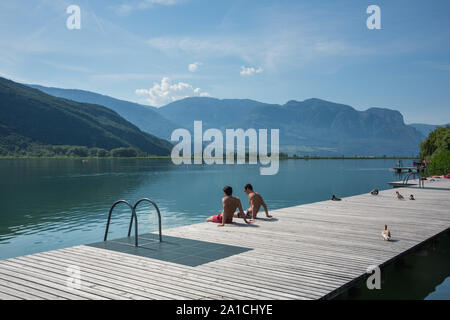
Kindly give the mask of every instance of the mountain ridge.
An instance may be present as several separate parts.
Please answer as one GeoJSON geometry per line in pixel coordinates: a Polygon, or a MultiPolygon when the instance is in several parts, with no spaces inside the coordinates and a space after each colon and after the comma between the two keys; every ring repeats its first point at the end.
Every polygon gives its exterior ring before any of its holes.
{"type": "MultiPolygon", "coordinates": [[[[413,127],[405,124],[403,116],[399,111],[387,108],[375,107],[360,111],[349,105],[333,102],[317,98],[312,98],[301,101],[290,100],[283,104],[271,104],[249,99],[221,99],[210,97],[188,97],[170,103],[159,108],[148,107],[153,113],[139,118],[140,122],[146,122],[151,127],[155,113],[170,124],[164,126],[164,130],[153,127],[151,133],[164,138],[170,138],[170,133],[176,128],[185,128],[192,130],[194,120],[202,120],[204,129],[211,128],[217,128],[223,130],[227,128],[241,128],[245,129],[276,128],[280,129],[280,143],[282,150],[291,153],[327,155],[355,154],[366,155],[414,155],[418,153],[420,143],[426,136],[413,127]]],[[[131,108],[141,108],[145,106],[129,102],[127,106],[131,108]]],[[[63,89],[59,92],[62,96],[66,90],[70,89],[63,89]]],[[[106,98],[117,99],[101,95],[106,98]]]]}
{"type": "Polygon", "coordinates": [[[191,129],[194,120],[203,120],[204,129],[213,127],[223,130],[227,128],[249,128],[262,129],[276,128],[280,129],[280,143],[285,151],[300,152],[306,147],[317,151],[324,155],[337,154],[376,154],[380,155],[389,154],[405,154],[409,155],[418,154],[419,144],[425,137],[414,128],[406,125],[400,112],[386,108],[370,108],[363,111],[359,111],[348,105],[331,102],[317,98],[307,99],[303,101],[290,100],[283,105],[264,103],[252,100],[246,104],[244,100],[192,97],[173,102],[158,109],[161,114],[176,122],[191,129]],[[232,101],[234,104],[232,109],[227,107],[232,101]],[[209,114],[204,114],[207,109],[209,114]],[[218,116],[222,117],[217,121],[218,116]]]}
{"type": "Polygon", "coordinates": [[[138,127],[141,130],[165,139],[169,138],[172,131],[178,127],[178,126],[169,120],[161,116],[157,111],[157,107],[147,106],[124,100],[118,99],[105,95],[89,91],[76,89],[66,89],[51,87],[47,87],[34,84],[25,84],[28,86],[39,90],[53,96],[72,100],[77,102],[97,104],[104,106],[116,112],[121,116],[138,127]]]}
{"type": "Polygon", "coordinates": [[[428,136],[429,133],[434,130],[438,127],[441,127],[450,126],[450,123],[439,125],[434,125],[419,123],[412,123],[408,125],[411,126],[415,128],[420,132],[426,136],[428,136]]]}

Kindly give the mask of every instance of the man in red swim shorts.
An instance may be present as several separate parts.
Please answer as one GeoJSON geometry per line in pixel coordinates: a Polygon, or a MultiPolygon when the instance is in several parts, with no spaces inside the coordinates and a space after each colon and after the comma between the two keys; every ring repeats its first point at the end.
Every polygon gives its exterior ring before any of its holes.
{"type": "MultiPolygon", "coordinates": [[[[239,198],[232,196],[232,187],[227,186],[223,189],[225,196],[222,200],[223,206],[223,211],[217,215],[207,218],[205,222],[211,222],[218,223],[218,227],[223,226],[227,223],[232,223],[234,214],[237,208],[239,212],[243,214],[242,206],[239,198]]],[[[249,222],[244,218],[245,223],[249,222]]]]}

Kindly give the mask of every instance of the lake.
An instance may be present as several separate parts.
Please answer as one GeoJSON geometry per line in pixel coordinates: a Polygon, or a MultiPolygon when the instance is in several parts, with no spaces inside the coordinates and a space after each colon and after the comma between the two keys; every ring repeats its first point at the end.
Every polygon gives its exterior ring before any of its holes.
{"type": "MultiPolygon", "coordinates": [[[[230,184],[237,195],[247,207],[247,197],[243,190],[245,183],[252,183],[256,191],[263,195],[270,210],[329,199],[332,194],[343,197],[364,193],[376,188],[389,189],[387,182],[400,179],[388,169],[396,164],[395,160],[358,160],[354,159],[326,160],[281,160],[279,174],[272,176],[259,175],[259,165],[173,165],[169,159],[89,159],[86,163],[79,159],[0,159],[0,259],[101,241],[103,237],[109,209],[116,200],[124,199],[134,203],[140,198],[147,197],[155,201],[161,210],[163,231],[168,228],[202,222],[208,217],[221,211],[222,187],[230,184]]],[[[124,206],[119,206],[114,212],[110,228],[109,239],[126,236],[131,212],[124,206]]],[[[157,222],[154,210],[144,204],[138,211],[140,233],[157,230],[157,222]]],[[[421,298],[425,298],[433,292],[433,299],[449,293],[449,280],[434,292],[434,286],[423,290],[421,298]]],[[[439,273],[439,279],[429,283],[441,284],[450,274],[439,273]]],[[[450,271],[450,260],[446,251],[442,259],[450,271]]],[[[409,165],[412,160],[404,160],[404,165],[409,165]]]]}

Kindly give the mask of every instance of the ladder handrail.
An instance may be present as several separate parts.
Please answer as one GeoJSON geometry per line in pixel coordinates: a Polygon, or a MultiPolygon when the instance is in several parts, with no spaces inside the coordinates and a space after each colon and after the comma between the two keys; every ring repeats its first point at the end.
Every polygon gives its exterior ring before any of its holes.
{"type": "MultiPolygon", "coordinates": [[[[121,203],[125,203],[131,209],[132,213],[131,217],[131,221],[135,220],[135,245],[137,248],[138,244],[138,227],[137,216],[135,212],[135,209],[128,201],[124,200],[117,200],[112,206],[109,212],[106,228],[105,232],[104,241],[107,241],[107,237],[112,214],[113,211],[116,206],[121,203]]],[[[128,235],[129,238],[131,231],[131,224],[128,235]]]]}
{"type": "MultiPolygon", "coordinates": [[[[159,234],[159,241],[162,242],[162,236],[161,217],[160,211],[159,209],[155,202],[148,198],[143,198],[139,200],[138,200],[134,206],[133,209],[134,215],[137,216],[136,211],[137,206],[142,202],[146,201],[151,203],[155,208],[157,212],[158,216],[159,234]]],[[[130,236],[133,222],[133,218],[132,216],[130,223],[128,234],[128,236],[130,236]]],[[[134,220],[136,221],[136,225],[135,228],[137,225],[137,218],[134,220]]]]}
{"type": "Polygon", "coordinates": [[[417,173],[413,172],[411,172],[407,174],[403,180],[403,184],[406,185],[408,183],[409,179],[414,173],[414,175],[417,173]]]}

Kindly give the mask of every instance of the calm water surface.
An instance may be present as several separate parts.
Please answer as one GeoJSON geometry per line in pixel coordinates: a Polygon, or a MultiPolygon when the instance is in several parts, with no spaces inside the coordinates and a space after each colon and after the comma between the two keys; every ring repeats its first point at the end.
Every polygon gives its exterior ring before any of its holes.
{"type": "MultiPolygon", "coordinates": [[[[161,211],[163,229],[201,222],[207,217],[221,211],[222,187],[230,184],[245,205],[248,199],[243,191],[243,184],[252,183],[257,191],[262,193],[270,209],[274,209],[329,199],[332,194],[342,197],[369,192],[372,188],[384,189],[388,188],[387,182],[399,179],[388,168],[395,165],[395,160],[281,160],[279,173],[274,176],[261,176],[257,165],[189,166],[175,166],[168,160],[128,159],[90,159],[86,164],[77,159],[2,159],[0,163],[0,259],[65,247],[101,241],[103,235],[109,208],[115,200],[124,199],[133,203],[140,198],[149,197],[157,203],[161,211]]],[[[127,231],[130,212],[120,205],[114,213],[110,229],[110,238],[123,237],[127,231]]],[[[139,228],[141,233],[157,230],[154,211],[143,205],[139,211],[139,228]]]]}

